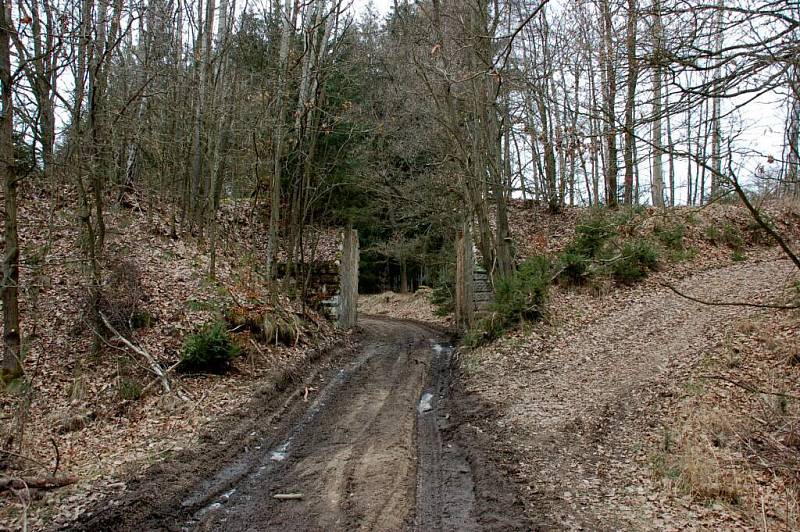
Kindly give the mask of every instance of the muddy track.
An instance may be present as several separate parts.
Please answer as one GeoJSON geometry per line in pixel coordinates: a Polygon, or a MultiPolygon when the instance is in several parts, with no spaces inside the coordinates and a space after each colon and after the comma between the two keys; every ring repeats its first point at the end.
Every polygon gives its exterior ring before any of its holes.
{"type": "Polygon", "coordinates": [[[361,323],[364,333],[361,345],[354,351],[329,355],[293,387],[243,408],[238,419],[210,434],[202,448],[152,469],[146,477],[133,483],[122,500],[98,512],[80,525],[83,529],[138,530],[479,530],[482,522],[470,462],[476,453],[451,437],[453,433],[450,398],[450,350],[445,333],[422,323],[365,317],[361,323]],[[302,498],[282,500],[273,496],[291,494],[302,498]]]}

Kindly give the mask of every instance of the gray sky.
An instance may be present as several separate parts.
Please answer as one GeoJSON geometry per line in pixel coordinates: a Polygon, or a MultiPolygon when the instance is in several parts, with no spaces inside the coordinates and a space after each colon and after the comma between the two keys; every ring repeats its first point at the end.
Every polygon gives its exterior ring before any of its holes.
{"type": "MultiPolygon", "coordinates": [[[[372,3],[376,11],[382,14],[388,13],[389,9],[392,4],[392,0],[372,0],[371,4],[372,3]]],[[[371,1],[368,0],[354,0],[354,8],[359,11],[371,1]]]]}

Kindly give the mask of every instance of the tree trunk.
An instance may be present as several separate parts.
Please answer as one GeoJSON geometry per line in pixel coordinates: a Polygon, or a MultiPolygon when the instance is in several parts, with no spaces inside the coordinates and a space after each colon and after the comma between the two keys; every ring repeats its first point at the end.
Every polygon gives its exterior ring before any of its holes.
{"type": "Polygon", "coordinates": [[[405,294],[409,292],[408,274],[407,267],[407,262],[405,258],[400,258],[400,283],[399,290],[401,294],[405,294]]]}
{"type": "MultiPolygon", "coordinates": [[[[228,15],[229,7],[228,0],[220,0],[220,14],[217,44],[218,54],[217,58],[218,62],[216,78],[217,82],[215,98],[216,103],[215,111],[218,116],[218,120],[216,124],[216,137],[214,145],[213,166],[211,175],[210,198],[210,229],[211,233],[209,271],[209,277],[216,278],[216,258],[218,231],[216,215],[220,204],[225,176],[229,137],[229,123],[230,109],[234,98],[229,89],[236,86],[236,73],[231,74],[228,70],[228,45],[230,34],[230,19],[228,15]]],[[[232,5],[235,11],[235,0],[232,5]]]]}
{"type": "Polygon", "coordinates": [[[652,109],[653,117],[651,139],[653,152],[652,167],[651,194],[652,203],[656,207],[664,207],[664,189],[662,119],[663,106],[662,101],[662,68],[661,64],[662,46],[662,26],[660,0],[655,0],[653,4],[654,15],[653,28],[653,40],[654,44],[653,57],[654,70],[653,75],[653,96],[652,109]]]}
{"type": "Polygon", "coordinates": [[[278,243],[278,229],[280,218],[281,186],[283,160],[283,147],[285,131],[286,110],[288,105],[287,82],[289,71],[289,64],[288,60],[291,36],[293,36],[297,13],[297,9],[292,7],[292,0],[285,0],[284,9],[282,16],[284,21],[280,44],[279,61],[279,76],[277,93],[278,103],[278,110],[274,132],[273,167],[270,202],[270,214],[266,262],[266,278],[271,281],[273,274],[273,265],[278,243]]]}
{"type": "MultiPolygon", "coordinates": [[[[722,161],[721,146],[721,98],[718,93],[720,87],[715,82],[712,96],[711,143],[711,165],[712,169],[711,182],[711,198],[716,199],[721,192],[722,161]]],[[[720,62],[723,60],[719,56],[722,46],[722,19],[724,8],[724,0],[718,0],[716,5],[717,7],[715,29],[716,33],[715,38],[715,43],[716,61],[720,62]]],[[[714,71],[714,80],[717,81],[720,77],[720,68],[718,65],[714,71]]]]}
{"type": "Polygon", "coordinates": [[[610,208],[616,208],[618,203],[617,192],[618,157],[617,148],[616,103],[617,83],[613,57],[613,22],[609,4],[609,0],[601,0],[603,23],[603,57],[605,80],[604,108],[605,122],[605,136],[607,147],[606,200],[606,205],[610,208]]]}
{"type": "Polygon", "coordinates": [[[474,320],[473,289],[473,272],[474,266],[473,243],[471,236],[470,223],[466,221],[458,232],[456,243],[455,304],[455,317],[456,325],[459,331],[467,331],[472,325],[474,320]]]}
{"type": "Polygon", "coordinates": [[[342,257],[340,269],[340,287],[338,325],[339,329],[348,329],[354,327],[357,322],[358,311],[357,307],[358,295],[359,255],[359,241],[357,231],[351,228],[344,230],[342,249],[342,257]]]}
{"type": "Polygon", "coordinates": [[[666,136],[668,151],[668,172],[669,194],[669,205],[674,207],[675,203],[676,184],[675,167],[675,148],[673,142],[673,138],[671,116],[669,94],[668,92],[665,96],[665,106],[667,110],[666,117],[666,136]]]}
{"type": "Polygon", "coordinates": [[[19,272],[19,244],[17,218],[17,178],[14,160],[13,129],[13,103],[10,40],[10,33],[13,27],[12,14],[12,5],[10,0],[0,0],[2,8],[0,23],[0,85],[2,89],[2,118],[0,122],[0,178],[3,182],[4,202],[4,236],[5,242],[2,266],[2,293],[4,334],[3,341],[3,358],[0,376],[18,376],[22,371],[21,346],[18,300],[19,272]]]}
{"type": "Polygon", "coordinates": [[[636,90],[638,75],[638,61],[636,57],[636,46],[637,14],[638,8],[636,0],[628,0],[628,14],[626,34],[627,70],[627,91],[625,103],[625,136],[624,159],[625,164],[624,205],[633,205],[634,166],[635,162],[633,157],[635,140],[634,131],[635,126],[634,113],[636,90]]]}
{"type": "MultiPolygon", "coordinates": [[[[202,134],[205,111],[205,97],[206,89],[205,85],[207,80],[205,64],[210,53],[206,48],[207,39],[204,38],[208,25],[204,25],[203,1],[198,0],[198,33],[195,45],[195,81],[199,89],[195,92],[194,117],[192,140],[192,160],[188,208],[188,215],[191,227],[200,221],[200,214],[201,196],[203,196],[202,186],[203,158],[202,134]]],[[[207,0],[211,4],[215,0],[207,0]]]]}

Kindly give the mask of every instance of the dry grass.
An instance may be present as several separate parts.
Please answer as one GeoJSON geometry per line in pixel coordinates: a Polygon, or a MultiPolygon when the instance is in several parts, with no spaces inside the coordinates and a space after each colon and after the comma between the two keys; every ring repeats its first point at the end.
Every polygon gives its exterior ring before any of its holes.
{"type": "Polygon", "coordinates": [[[737,430],[732,419],[725,412],[701,410],[693,415],[687,422],[676,446],[676,451],[672,457],[677,478],[677,488],[701,501],[712,501],[739,504],[744,484],[734,466],[735,462],[731,454],[731,448],[735,443],[737,430]]]}
{"type": "Polygon", "coordinates": [[[797,332],[800,327],[800,314],[764,314],[732,323],[719,347],[710,354],[702,371],[730,380],[707,380],[701,391],[680,401],[674,415],[683,420],[665,429],[679,434],[673,445],[663,445],[651,459],[657,477],[677,495],[688,494],[697,502],[705,504],[729,504],[751,527],[766,530],[800,530],[800,412],[798,366],[792,363],[798,350],[797,332]]]}

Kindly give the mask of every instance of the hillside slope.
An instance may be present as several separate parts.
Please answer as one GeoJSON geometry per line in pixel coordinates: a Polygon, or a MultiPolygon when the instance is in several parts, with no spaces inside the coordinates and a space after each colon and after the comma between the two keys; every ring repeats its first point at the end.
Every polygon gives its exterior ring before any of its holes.
{"type": "MultiPolygon", "coordinates": [[[[625,287],[602,277],[577,288],[557,287],[552,291],[545,322],[508,331],[495,343],[461,353],[461,383],[465,402],[466,430],[496,451],[496,465],[515,481],[528,518],[547,529],[638,529],[731,528],[788,530],[800,527],[800,357],[800,311],[762,308],[747,305],[797,305],[800,276],[791,262],[763,236],[743,208],[716,205],[705,209],[678,209],[662,214],[648,211],[627,219],[620,231],[648,236],[659,223],[683,224],[685,237],[678,256],[662,262],[644,281],[625,287]],[[704,305],[680,296],[666,286],[701,300],[734,305],[704,305]]],[[[515,212],[517,234],[528,230],[522,254],[561,251],[569,241],[580,215],[570,212],[554,217],[523,210],[515,212]]],[[[776,226],[796,246],[798,240],[797,207],[786,204],[768,207],[776,226]]]]}
{"type": "MultiPolygon", "coordinates": [[[[301,308],[281,294],[271,297],[260,273],[266,239],[249,205],[228,203],[222,207],[215,279],[209,277],[210,241],[187,233],[176,236],[170,213],[146,204],[125,208],[112,206],[107,213],[105,309],[137,347],[145,349],[168,372],[173,392],[166,395],[145,361],[115,336],[107,334],[99,353],[92,353],[95,336],[87,314],[87,284],[79,233],[67,196],[26,196],[20,215],[22,243],[21,309],[23,333],[26,337],[25,381],[0,390],[0,476],[34,478],[48,474],[58,465],[58,475],[74,476],[76,483],[58,490],[26,493],[0,492],[0,527],[21,528],[24,520],[32,530],[68,522],[101,497],[119,494],[129,476],[193,445],[211,422],[241,406],[257,390],[283,381],[309,363],[309,356],[343,339],[326,320],[309,310],[311,319],[302,323],[297,340],[288,344],[262,341],[247,332],[233,331],[243,355],[233,361],[231,370],[223,375],[179,373],[177,366],[187,337],[221,318],[224,310],[240,303],[299,316],[301,308]]],[[[319,247],[328,251],[333,245],[324,238],[319,247]]]]}

